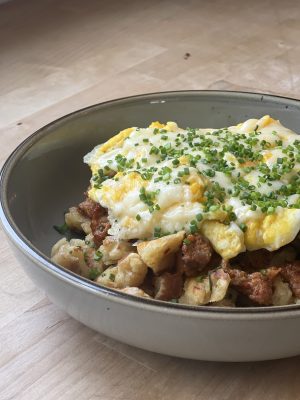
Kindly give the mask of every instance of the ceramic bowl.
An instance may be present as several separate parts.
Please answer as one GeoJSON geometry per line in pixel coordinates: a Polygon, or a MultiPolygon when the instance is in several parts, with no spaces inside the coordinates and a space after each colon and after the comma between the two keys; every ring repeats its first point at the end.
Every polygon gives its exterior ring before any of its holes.
{"type": "Polygon", "coordinates": [[[274,96],[247,93],[208,91],[186,91],[149,94],[121,99],[95,105],[73,113],[51,123],[33,134],[14,151],[3,167],[1,174],[1,202],[0,215],[2,224],[18,259],[36,285],[46,292],[49,298],[73,317],[88,326],[104,334],[128,344],[159,353],[195,359],[225,361],[248,361],[272,359],[300,354],[300,305],[278,307],[242,308],[193,307],[133,297],[95,284],[52,263],[49,258],[51,246],[60,238],[52,227],[62,222],[64,211],[81,200],[90,176],[89,168],[82,163],[82,157],[97,144],[104,141],[122,129],[132,126],[146,126],[152,121],[177,121],[180,126],[211,127],[216,128],[235,124],[251,117],[258,117],[269,114],[293,130],[300,131],[300,101],[274,96]]]}

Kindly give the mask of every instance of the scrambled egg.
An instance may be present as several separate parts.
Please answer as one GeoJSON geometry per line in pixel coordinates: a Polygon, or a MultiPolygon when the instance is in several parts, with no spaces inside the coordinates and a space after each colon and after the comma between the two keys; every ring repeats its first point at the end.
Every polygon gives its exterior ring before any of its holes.
{"type": "Polygon", "coordinates": [[[260,218],[247,221],[247,229],[245,233],[245,243],[248,250],[256,250],[262,248],[272,251],[276,250],[292,241],[296,236],[299,231],[300,225],[300,209],[279,209],[276,214],[264,216],[260,218]]]}
{"type": "Polygon", "coordinates": [[[267,115],[259,119],[252,119],[232,127],[220,129],[180,129],[175,122],[162,123],[154,122],[147,128],[132,127],[124,130],[86,155],[84,160],[91,167],[92,175],[89,196],[108,210],[111,227],[109,233],[122,239],[148,239],[181,231],[192,232],[200,232],[209,239],[217,252],[225,259],[229,259],[246,250],[254,250],[263,248],[273,251],[290,242],[296,237],[300,228],[300,145],[299,136],[267,115]]]}
{"type": "Polygon", "coordinates": [[[242,230],[238,228],[236,224],[232,223],[229,225],[225,225],[222,223],[215,221],[208,221],[203,222],[201,226],[201,232],[211,243],[215,251],[220,254],[223,259],[228,259],[232,258],[236,256],[240,253],[246,250],[244,242],[244,237],[242,230]]]}

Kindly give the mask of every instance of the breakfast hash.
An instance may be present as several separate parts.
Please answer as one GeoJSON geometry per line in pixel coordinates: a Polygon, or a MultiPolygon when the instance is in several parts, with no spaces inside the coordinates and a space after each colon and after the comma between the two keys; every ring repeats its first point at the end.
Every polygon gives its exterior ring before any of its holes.
{"type": "Polygon", "coordinates": [[[66,230],[83,234],[83,238],[61,239],[53,246],[51,256],[54,262],[98,284],[140,297],[197,306],[204,305],[230,307],[285,305],[299,302],[300,295],[300,137],[268,115],[258,119],[250,119],[235,126],[219,129],[180,128],[175,122],[154,122],[147,128],[131,127],[120,132],[105,143],[95,147],[84,159],[91,169],[92,175],[84,200],[65,214],[65,224],[57,229],[64,234],[66,230]]]}

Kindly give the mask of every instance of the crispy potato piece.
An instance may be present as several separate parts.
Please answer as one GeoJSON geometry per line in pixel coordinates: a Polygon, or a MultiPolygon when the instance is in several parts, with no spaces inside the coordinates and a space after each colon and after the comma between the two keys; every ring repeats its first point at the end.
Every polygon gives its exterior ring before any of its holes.
{"type": "Polygon", "coordinates": [[[230,281],[230,277],[228,273],[221,269],[214,270],[216,271],[211,272],[209,276],[211,285],[211,293],[210,302],[219,302],[223,300],[226,295],[227,291],[230,281]]]}
{"type": "Polygon", "coordinates": [[[120,261],[117,266],[109,267],[96,279],[96,282],[109,287],[121,289],[128,287],[136,287],[142,284],[144,280],[147,273],[147,267],[140,257],[137,253],[131,253],[120,261]]]}
{"type": "Polygon", "coordinates": [[[174,254],[179,250],[183,240],[185,233],[184,231],[180,231],[180,232],[149,241],[141,242],[137,244],[137,249],[138,253],[141,257],[145,264],[151,268],[156,275],[166,270],[171,267],[174,261],[174,254]]]}
{"type": "Polygon", "coordinates": [[[197,278],[188,278],[184,285],[184,291],[183,295],[179,299],[179,303],[183,304],[196,305],[203,305],[209,303],[211,295],[211,291],[209,278],[205,276],[201,281],[197,278]]]}
{"type": "Polygon", "coordinates": [[[55,256],[59,251],[61,247],[68,243],[67,239],[65,238],[63,238],[61,239],[54,244],[51,250],[51,258],[55,256]]]}
{"type": "Polygon", "coordinates": [[[104,239],[103,243],[100,247],[99,249],[102,253],[103,254],[102,261],[103,261],[105,265],[111,265],[115,264],[121,259],[125,257],[130,253],[134,251],[134,249],[131,245],[131,244],[126,241],[118,240],[116,238],[112,237],[108,237],[104,239]]]}
{"type": "Polygon", "coordinates": [[[132,295],[139,297],[149,298],[150,299],[151,297],[141,289],[137,287],[126,287],[122,289],[118,289],[119,291],[127,294],[132,295]]]}
{"type": "Polygon", "coordinates": [[[88,246],[86,244],[83,240],[77,239],[71,239],[69,243],[64,237],[54,245],[52,249],[51,256],[52,261],[70,270],[87,278],[89,278],[91,268],[96,269],[100,272],[104,271],[103,270],[103,264],[101,260],[96,260],[94,257],[95,253],[95,249],[88,246]]]}
{"type": "Polygon", "coordinates": [[[277,277],[274,282],[273,285],[273,291],[272,302],[274,306],[285,305],[290,304],[292,301],[293,294],[288,284],[282,281],[281,277],[277,277]]]}
{"type": "Polygon", "coordinates": [[[91,232],[90,219],[84,216],[79,212],[77,207],[70,207],[69,212],[65,214],[65,221],[69,228],[73,230],[80,232],[84,231],[87,235],[91,232]]]}
{"type": "Polygon", "coordinates": [[[116,288],[115,278],[116,278],[117,271],[117,267],[115,265],[114,267],[110,267],[105,270],[96,280],[96,283],[98,283],[104,286],[110,287],[112,288],[116,288]]]}
{"type": "Polygon", "coordinates": [[[83,246],[85,245],[84,241],[78,239],[74,239],[69,242],[64,238],[60,240],[53,246],[51,254],[51,260],[63,267],[64,267],[75,273],[81,274],[86,267],[84,259],[83,246]]]}
{"type": "Polygon", "coordinates": [[[101,259],[97,254],[95,249],[91,247],[87,246],[84,251],[84,259],[86,264],[88,268],[84,271],[82,273],[83,276],[88,278],[94,280],[93,275],[97,270],[99,274],[103,272],[104,268],[104,265],[101,259]],[[90,274],[91,270],[93,270],[93,274],[90,274]]]}
{"type": "Polygon", "coordinates": [[[211,303],[209,302],[222,304],[221,301],[223,301],[227,293],[228,288],[230,281],[230,277],[223,269],[218,269],[213,271],[207,276],[201,279],[197,278],[188,278],[184,285],[184,291],[183,295],[179,298],[179,303],[186,304],[197,305],[201,305],[211,303]]]}
{"type": "Polygon", "coordinates": [[[133,287],[138,286],[142,284],[146,276],[147,272],[147,267],[141,258],[137,253],[129,253],[125,258],[118,262],[117,268],[117,272],[115,280],[116,287],[120,288],[124,288],[128,286],[133,287]]]}

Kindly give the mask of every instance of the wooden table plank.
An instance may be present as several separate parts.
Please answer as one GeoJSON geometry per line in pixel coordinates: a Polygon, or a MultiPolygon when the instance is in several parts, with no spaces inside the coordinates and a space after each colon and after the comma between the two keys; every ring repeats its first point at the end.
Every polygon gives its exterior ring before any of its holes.
{"type": "MultiPolygon", "coordinates": [[[[144,2],[136,0],[115,1],[47,0],[16,0],[0,5],[0,164],[4,161],[13,148],[35,130],[56,118],[82,107],[105,100],[136,94],[163,90],[214,89],[260,91],[295,97],[299,96],[300,63],[300,8],[297,0],[264,0],[241,3],[237,0],[223,1],[172,0],[144,2]]],[[[3,232],[0,232],[1,277],[0,282],[0,399],[46,399],[134,400],[142,399],[238,399],[255,400],[259,398],[287,400],[299,398],[300,383],[298,379],[299,357],[271,362],[235,364],[223,364],[185,360],[154,354],[119,343],[87,328],[50,303],[25,275],[9,247],[3,232]]]]}

